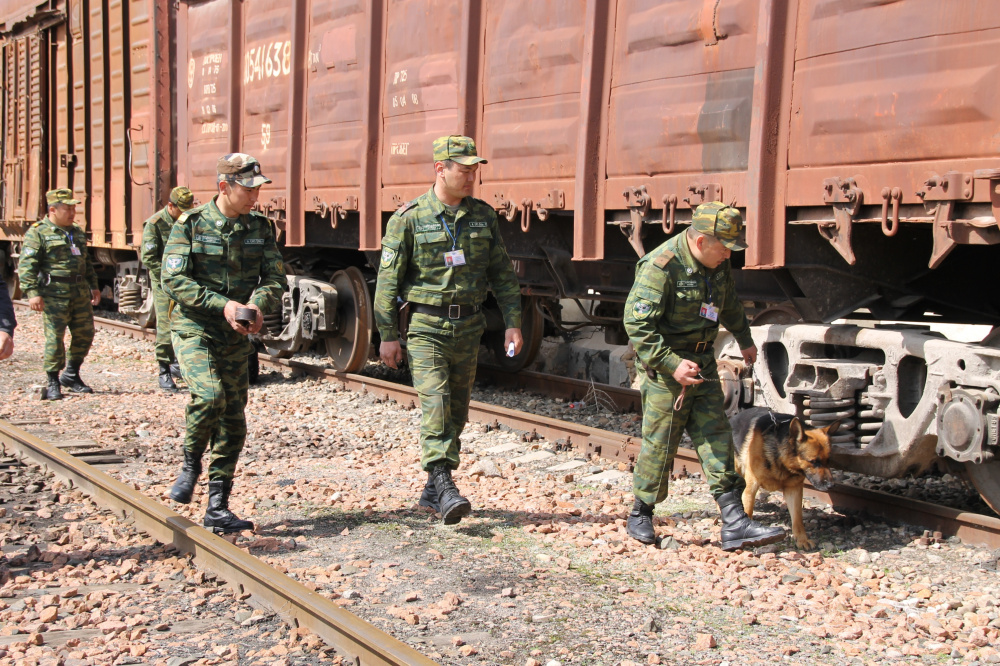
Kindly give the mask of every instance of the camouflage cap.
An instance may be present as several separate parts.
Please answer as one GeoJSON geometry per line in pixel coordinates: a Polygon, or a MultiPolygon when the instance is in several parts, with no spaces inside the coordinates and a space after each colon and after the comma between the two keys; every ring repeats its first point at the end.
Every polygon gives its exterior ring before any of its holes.
{"type": "Polygon", "coordinates": [[[194,199],[193,194],[189,188],[181,186],[174,188],[170,194],[169,201],[178,207],[182,211],[190,210],[194,204],[194,199]]]}
{"type": "Polygon", "coordinates": [[[717,201],[699,205],[695,210],[692,216],[692,228],[699,232],[714,236],[726,247],[731,250],[740,251],[744,250],[748,247],[743,238],[743,219],[739,211],[735,208],[717,201]]]}
{"type": "Polygon", "coordinates": [[[75,206],[81,202],[73,197],[73,191],[66,188],[48,190],[46,193],[46,201],[48,205],[62,204],[75,206]]]}
{"type": "Polygon", "coordinates": [[[255,188],[272,181],[261,174],[260,165],[256,159],[246,153],[230,153],[219,158],[217,165],[217,170],[220,182],[224,180],[233,183],[249,188],[255,188]]]}
{"type": "Polygon", "coordinates": [[[486,164],[488,160],[478,157],[474,140],[465,136],[451,135],[438,138],[433,143],[433,158],[435,162],[450,160],[466,166],[480,163],[486,164]]]}

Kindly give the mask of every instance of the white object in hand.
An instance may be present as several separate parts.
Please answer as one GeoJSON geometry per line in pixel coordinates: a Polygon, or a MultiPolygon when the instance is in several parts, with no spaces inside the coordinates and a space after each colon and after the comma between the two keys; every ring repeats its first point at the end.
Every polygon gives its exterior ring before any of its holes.
{"type": "Polygon", "coordinates": [[[515,355],[515,343],[511,341],[508,345],[507,352],[507,356],[510,357],[514,357],[515,355]]]}

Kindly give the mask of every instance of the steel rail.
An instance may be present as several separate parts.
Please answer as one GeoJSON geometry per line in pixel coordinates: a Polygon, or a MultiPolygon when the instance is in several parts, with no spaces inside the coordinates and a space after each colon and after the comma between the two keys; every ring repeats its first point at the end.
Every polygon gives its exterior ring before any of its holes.
{"type": "Polygon", "coordinates": [[[0,443],[6,452],[31,461],[83,491],[160,542],[174,545],[179,551],[192,554],[199,565],[217,574],[240,594],[249,593],[258,601],[275,612],[293,627],[304,627],[321,638],[357,666],[430,666],[437,664],[404,643],[349,612],[227,541],[132,488],[4,420],[0,420],[0,443]]]}
{"type": "MultiPolygon", "coordinates": [[[[968,544],[1000,548],[1000,518],[972,513],[879,491],[865,489],[837,483],[827,492],[818,491],[806,484],[805,495],[838,508],[856,510],[877,517],[919,526],[931,531],[939,531],[944,537],[957,536],[968,544]]],[[[517,411],[486,403],[473,401],[470,406],[470,419],[525,433],[526,438],[543,437],[561,446],[572,446],[587,454],[594,453],[603,458],[633,466],[642,443],[632,437],[575,423],[517,411]]],[[[333,370],[293,360],[280,359],[261,353],[260,358],[262,364],[340,383],[353,390],[367,391],[407,406],[415,406],[418,396],[412,387],[354,374],[338,373],[333,370]]],[[[134,337],[142,339],[155,339],[155,331],[122,322],[95,318],[96,322],[127,332],[134,337]]],[[[694,470],[700,470],[700,463],[694,450],[680,447],[673,466],[690,466],[694,470]]],[[[547,378],[556,385],[572,390],[589,388],[591,383],[563,378],[547,378]]],[[[527,383],[535,384],[538,380],[529,376],[527,383]]],[[[596,385],[606,391],[606,385],[596,385]]]]}

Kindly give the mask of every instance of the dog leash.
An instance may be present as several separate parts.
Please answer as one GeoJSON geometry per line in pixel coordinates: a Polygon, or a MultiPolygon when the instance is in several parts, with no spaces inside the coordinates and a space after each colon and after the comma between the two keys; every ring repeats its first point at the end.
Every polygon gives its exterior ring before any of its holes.
{"type": "MultiPolygon", "coordinates": [[[[673,411],[679,411],[682,407],[686,391],[687,385],[683,385],[680,393],[673,405],[673,411]]],[[[722,379],[720,378],[706,378],[699,372],[696,377],[704,382],[717,382],[721,383],[722,379]]]]}

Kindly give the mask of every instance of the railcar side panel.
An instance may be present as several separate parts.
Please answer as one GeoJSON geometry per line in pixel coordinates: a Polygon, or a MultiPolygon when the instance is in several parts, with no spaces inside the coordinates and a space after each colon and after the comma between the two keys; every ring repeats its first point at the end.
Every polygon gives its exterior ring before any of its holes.
{"type": "Polygon", "coordinates": [[[4,220],[30,222],[39,219],[38,183],[42,176],[44,149],[42,142],[43,135],[44,111],[41,97],[45,92],[45,80],[41,77],[46,65],[42,61],[46,54],[43,44],[44,40],[37,33],[9,40],[4,46],[5,61],[4,84],[5,101],[3,178],[4,220]]]}
{"type": "Polygon", "coordinates": [[[711,5],[694,0],[664,3],[649,1],[619,3],[608,132],[607,207],[622,208],[632,203],[621,195],[627,188],[645,186],[655,209],[664,207],[663,197],[674,196],[680,209],[693,207],[705,200],[705,191],[689,190],[715,182],[718,197],[741,206],[746,204],[745,183],[749,150],[759,3],[755,0],[734,0],[711,5]]]}
{"type": "Polygon", "coordinates": [[[530,192],[540,200],[544,192],[563,189],[566,208],[572,208],[574,180],[581,111],[581,89],[585,38],[583,30],[586,3],[581,0],[538,2],[531,0],[490,0],[486,5],[483,89],[482,150],[490,162],[482,167],[483,195],[492,202],[491,192],[503,190],[503,186],[517,183],[530,184],[530,192]]]}
{"type": "Polygon", "coordinates": [[[464,0],[389,0],[386,22],[384,99],[382,103],[383,133],[381,149],[382,210],[390,210],[426,191],[433,177],[431,143],[439,136],[459,132],[460,54],[462,50],[463,18],[467,17],[464,0]]]}
{"type": "Polygon", "coordinates": [[[339,214],[338,210],[358,210],[363,163],[368,132],[365,101],[367,93],[367,65],[370,59],[371,38],[371,3],[355,0],[332,2],[313,0],[310,4],[309,50],[308,55],[305,104],[304,186],[306,190],[305,209],[329,218],[339,214]]]}
{"type": "Polygon", "coordinates": [[[232,126],[239,113],[238,105],[234,105],[231,70],[234,65],[234,32],[231,28],[232,12],[229,0],[213,0],[207,3],[187,6],[185,23],[186,43],[179,46],[180,62],[179,71],[185,72],[186,94],[183,98],[178,120],[186,125],[187,143],[180,147],[178,158],[178,181],[191,188],[198,202],[205,203],[214,196],[217,190],[217,175],[216,166],[218,157],[230,151],[236,129],[232,126]]]}

